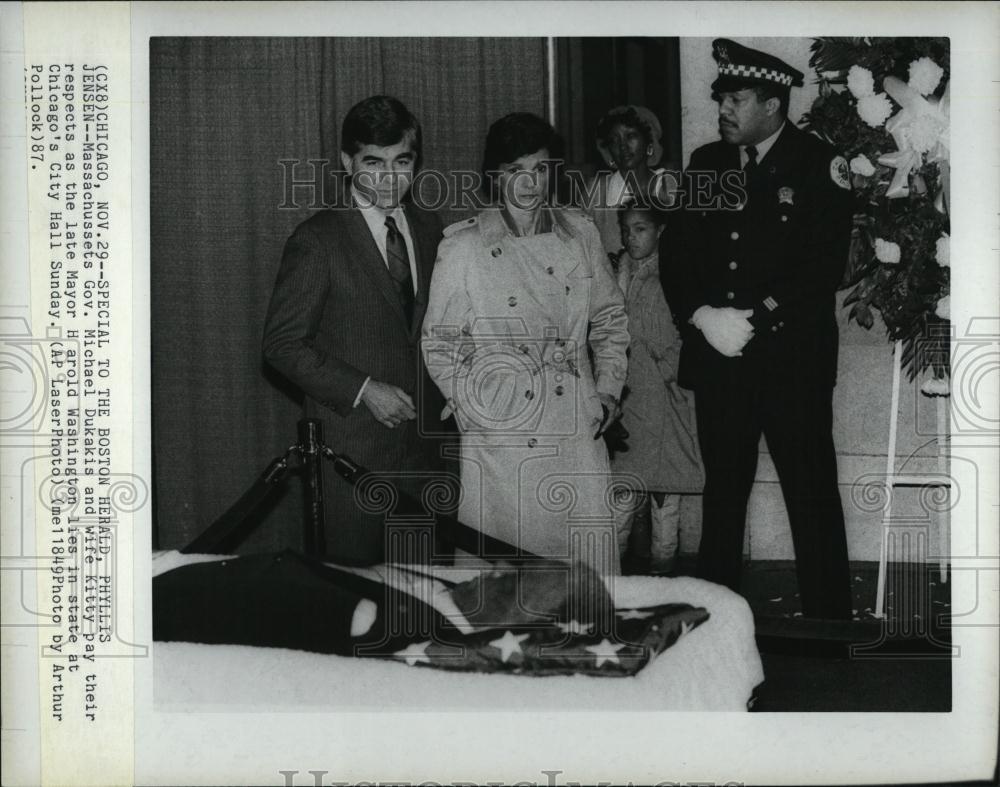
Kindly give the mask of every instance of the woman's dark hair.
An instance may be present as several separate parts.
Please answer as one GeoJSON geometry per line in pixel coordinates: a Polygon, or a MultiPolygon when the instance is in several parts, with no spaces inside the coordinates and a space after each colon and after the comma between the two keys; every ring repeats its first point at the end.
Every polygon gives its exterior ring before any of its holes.
{"type": "Polygon", "coordinates": [[[653,133],[649,124],[642,120],[634,108],[630,106],[606,114],[599,123],[597,129],[597,139],[606,146],[610,141],[610,136],[615,126],[620,125],[637,129],[643,136],[646,144],[651,144],[653,140],[653,133]]]}
{"type": "Polygon", "coordinates": [[[421,129],[418,119],[397,99],[383,94],[364,99],[349,110],[343,121],[341,133],[341,151],[351,157],[364,145],[373,145],[381,147],[388,147],[401,143],[408,135],[412,142],[418,169],[422,158],[422,142],[421,129]]]}
{"type": "MultiPolygon", "coordinates": [[[[483,189],[491,198],[496,199],[496,182],[501,164],[512,162],[522,156],[533,154],[542,149],[548,150],[549,160],[560,161],[563,155],[563,141],[560,135],[542,118],[530,113],[520,112],[507,115],[492,123],[487,134],[482,166],[483,182],[483,189]]],[[[555,178],[551,176],[549,182],[550,188],[555,186],[555,178]]]]}

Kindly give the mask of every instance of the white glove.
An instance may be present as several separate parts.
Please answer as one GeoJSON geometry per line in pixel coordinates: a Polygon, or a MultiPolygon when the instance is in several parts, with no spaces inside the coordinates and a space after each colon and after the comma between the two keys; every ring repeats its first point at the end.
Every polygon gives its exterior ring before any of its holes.
{"type": "Polygon", "coordinates": [[[754,334],[754,330],[748,319],[753,313],[752,309],[740,310],[729,307],[717,308],[703,305],[693,315],[691,321],[702,333],[711,346],[726,357],[734,357],[742,355],[742,350],[754,334]]]}

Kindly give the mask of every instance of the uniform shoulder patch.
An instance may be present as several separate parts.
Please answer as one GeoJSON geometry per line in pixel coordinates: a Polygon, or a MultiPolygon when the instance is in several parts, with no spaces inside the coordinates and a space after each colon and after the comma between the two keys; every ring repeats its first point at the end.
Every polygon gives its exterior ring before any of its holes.
{"type": "Polygon", "coordinates": [[[443,232],[443,236],[447,238],[452,236],[461,230],[477,226],[478,222],[478,218],[474,216],[467,219],[464,219],[453,223],[444,228],[443,232]]]}
{"type": "Polygon", "coordinates": [[[838,155],[830,163],[830,175],[831,179],[838,187],[849,190],[851,187],[849,169],[846,159],[842,156],[838,155]]]}

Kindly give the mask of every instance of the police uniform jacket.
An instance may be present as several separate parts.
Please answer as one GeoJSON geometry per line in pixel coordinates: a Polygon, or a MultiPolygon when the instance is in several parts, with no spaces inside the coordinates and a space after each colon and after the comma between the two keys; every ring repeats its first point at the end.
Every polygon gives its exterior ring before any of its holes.
{"type": "Polygon", "coordinates": [[[739,146],[717,141],[694,150],[685,177],[687,208],[674,216],[681,241],[678,254],[661,256],[664,287],[684,337],[678,381],[688,389],[713,380],[721,364],[734,362],[714,350],[688,319],[702,305],[751,309],[755,335],[744,349],[742,363],[763,363],[769,357],[779,371],[781,358],[810,359],[812,373],[833,384],[836,375],[837,339],[834,296],[847,260],[851,232],[852,200],[847,163],[829,144],[787,122],[775,142],[752,173],[742,173],[739,146]]]}

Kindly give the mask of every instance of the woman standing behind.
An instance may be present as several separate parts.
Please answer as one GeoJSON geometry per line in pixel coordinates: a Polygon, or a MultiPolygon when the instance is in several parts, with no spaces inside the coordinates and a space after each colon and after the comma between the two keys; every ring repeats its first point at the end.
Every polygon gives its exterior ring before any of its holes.
{"type": "Polygon", "coordinates": [[[612,108],[602,119],[597,127],[597,146],[605,162],[615,170],[599,174],[592,185],[588,210],[597,225],[606,253],[616,254],[622,249],[617,211],[630,201],[665,209],[672,200],[676,182],[668,170],[657,167],[663,154],[660,140],[662,133],[659,121],[653,112],[642,106],[629,105],[612,108]]]}
{"type": "Polygon", "coordinates": [[[672,570],[679,543],[681,493],[700,493],[705,482],[697,441],[693,395],[679,387],[676,380],[681,341],[660,283],[658,246],[666,218],[663,211],[632,206],[619,210],[620,236],[624,249],[618,259],[618,280],[625,297],[631,339],[626,393],[624,397],[622,424],[629,433],[627,453],[616,453],[611,467],[624,485],[633,480],[632,508],[619,521],[619,546],[624,555],[631,531],[632,557],[638,559],[629,568],[642,572],[666,573],[672,570]]]}
{"type": "Polygon", "coordinates": [[[627,323],[621,291],[613,280],[595,224],[579,211],[550,204],[549,166],[561,153],[561,139],[544,120],[528,113],[514,113],[494,122],[488,133],[482,169],[492,205],[473,218],[448,226],[438,252],[423,329],[422,349],[430,375],[449,402],[443,417],[453,411],[460,429],[462,494],[458,515],[462,521],[508,543],[544,556],[584,560],[602,573],[618,573],[618,555],[608,490],[610,469],[605,444],[596,437],[620,414],[618,402],[626,374],[627,323]]]}

